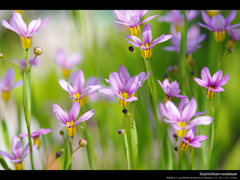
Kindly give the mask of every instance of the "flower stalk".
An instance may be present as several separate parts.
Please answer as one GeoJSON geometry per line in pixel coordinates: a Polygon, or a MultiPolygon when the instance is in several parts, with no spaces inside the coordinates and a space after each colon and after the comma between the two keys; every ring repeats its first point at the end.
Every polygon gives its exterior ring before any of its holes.
{"type": "Polygon", "coordinates": [[[127,169],[130,170],[131,169],[130,164],[130,163],[129,148],[128,143],[126,130],[125,121],[125,114],[123,115],[124,117],[123,116],[124,120],[123,118],[124,122],[124,128],[125,132],[124,135],[125,147],[126,157],[127,165],[127,169]]]}

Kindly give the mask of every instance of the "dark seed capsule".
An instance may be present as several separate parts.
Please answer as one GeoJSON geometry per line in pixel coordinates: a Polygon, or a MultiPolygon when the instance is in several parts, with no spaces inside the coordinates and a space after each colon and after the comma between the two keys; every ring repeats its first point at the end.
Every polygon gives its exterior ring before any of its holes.
{"type": "Polygon", "coordinates": [[[60,135],[64,135],[64,131],[62,130],[60,130],[59,133],[60,135]]]}
{"type": "Polygon", "coordinates": [[[56,158],[60,157],[61,156],[61,152],[59,151],[57,152],[56,153],[56,158]]]}
{"type": "Polygon", "coordinates": [[[163,78],[167,78],[168,76],[169,75],[165,74],[164,73],[163,78]]]}
{"type": "Polygon", "coordinates": [[[174,148],[175,151],[178,151],[178,149],[176,145],[174,148]]]}
{"type": "Polygon", "coordinates": [[[191,75],[194,75],[194,71],[191,71],[191,75]]]}
{"type": "Polygon", "coordinates": [[[118,132],[119,134],[123,135],[125,132],[125,130],[123,129],[119,129],[118,132]]]}
{"type": "Polygon", "coordinates": [[[129,46],[129,51],[133,52],[134,51],[134,47],[133,46],[129,46]]]}
{"type": "Polygon", "coordinates": [[[177,140],[178,142],[178,137],[176,133],[174,133],[173,136],[176,142],[177,140]]]}
{"type": "Polygon", "coordinates": [[[127,109],[123,109],[122,111],[125,115],[127,113],[127,109]]]}

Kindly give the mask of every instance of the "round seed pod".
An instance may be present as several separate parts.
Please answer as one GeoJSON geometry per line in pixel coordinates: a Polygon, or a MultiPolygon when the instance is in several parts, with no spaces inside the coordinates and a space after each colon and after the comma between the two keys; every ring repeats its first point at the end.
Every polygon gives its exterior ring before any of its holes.
{"type": "Polygon", "coordinates": [[[39,56],[40,55],[43,53],[43,49],[40,47],[38,46],[34,48],[34,54],[39,56]]]}
{"type": "Polygon", "coordinates": [[[85,139],[81,139],[79,142],[79,146],[81,147],[85,147],[87,144],[87,140],[85,139]]]}

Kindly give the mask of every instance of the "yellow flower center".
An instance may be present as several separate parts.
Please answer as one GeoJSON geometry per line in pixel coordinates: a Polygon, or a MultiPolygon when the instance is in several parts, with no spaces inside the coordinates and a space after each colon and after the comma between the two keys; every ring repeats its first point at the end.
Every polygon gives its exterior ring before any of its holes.
{"type": "Polygon", "coordinates": [[[67,125],[71,125],[71,127],[66,127],[67,133],[67,134],[72,137],[76,134],[77,128],[76,130],[76,126],[73,126],[74,122],[72,119],[71,122],[67,122],[67,125]]]}
{"type": "MultiPolygon", "coordinates": [[[[210,99],[214,97],[215,95],[214,91],[209,91],[207,88],[207,92],[206,95],[208,99],[210,99]]],[[[209,86],[210,89],[215,89],[211,86],[209,86]]]]}
{"type": "Polygon", "coordinates": [[[80,99],[79,99],[81,95],[80,95],[78,91],[77,94],[73,94],[73,97],[77,98],[78,100],[73,99],[73,103],[76,102],[77,102],[81,105],[79,106],[82,107],[82,105],[86,104],[88,101],[88,96],[86,95],[84,96],[80,99]]]}
{"type": "Polygon", "coordinates": [[[34,145],[38,145],[37,148],[39,148],[40,147],[42,143],[39,136],[33,138],[33,143],[34,145]]]}
{"type": "Polygon", "coordinates": [[[225,38],[225,30],[220,30],[215,32],[214,31],[215,40],[218,42],[222,42],[225,38]]]}
{"type": "MultiPolygon", "coordinates": [[[[183,141],[181,147],[182,151],[183,151],[187,150],[189,146],[189,144],[187,144],[184,142],[183,141]]],[[[189,143],[189,140],[186,141],[189,143]]]]}
{"type": "Polygon", "coordinates": [[[166,96],[164,99],[163,104],[165,105],[167,101],[171,101],[172,97],[170,97],[166,96]]]}
{"type": "Polygon", "coordinates": [[[140,32],[140,27],[138,24],[137,27],[135,26],[132,28],[130,28],[131,32],[132,35],[135,36],[139,36],[140,32]]]}
{"type": "MultiPolygon", "coordinates": [[[[15,164],[14,162],[15,169],[18,170],[24,170],[24,166],[22,161],[21,163],[17,163],[15,164]]],[[[19,159],[18,157],[17,159],[19,159]]]]}
{"type": "Polygon", "coordinates": [[[64,77],[68,78],[70,76],[71,70],[69,69],[62,69],[62,73],[64,77]]]}
{"type": "MultiPolygon", "coordinates": [[[[187,132],[187,129],[182,129],[184,130],[177,130],[177,136],[181,138],[185,136],[187,132]]],[[[182,122],[178,122],[178,125],[181,127],[185,127],[186,126],[186,122],[184,121],[182,122]]]]}
{"type": "Polygon", "coordinates": [[[192,60],[192,54],[189,54],[186,58],[186,66],[190,65],[192,60]]]}
{"type": "Polygon", "coordinates": [[[4,91],[3,90],[2,95],[3,100],[7,101],[10,97],[10,91],[4,91]]]}
{"type": "Polygon", "coordinates": [[[32,43],[31,42],[31,38],[27,38],[26,34],[25,37],[21,36],[20,39],[21,37],[22,46],[25,50],[26,49],[30,48],[32,43]]]}
{"type": "MultiPolygon", "coordinates": [[[[144,58],[150,58],[152,53],[152,48],[151,48],[144,50],[142,48],[142,54],[144,58]]],[[[140,46],[142,47],[149,47],[148,41],[145,45],[146,46],[142,45],[140,46]]]]}
{"type": "MultiPolygon", "coordinates": [[[[119,104],[123,107],[125,107],[128,103],[128,102],[123,100],[118,97],[119,104]]],[[[125,93],[120,92],[120,95],[125,99],[129,98],[128,97],[128,93],[124,92],[125,93]]]]}
{"type": "Polygon", "coordinates": [[[232,39],[229,39],[226,44],[226,47],[228,50],[234,48],[235,44],[236,41],[232,39]]]}
{"type": "Polygon", "coordinates": [[[175,28],[177,32],[180,32],[181,31],[181,27],[178,22],[177,24],[176,22],[176,24],[175,28]]]}
{"type": "Polygon", "coordinates": [[[219,10],[206,10],[207,14],[211,17],[210,18],[213,16],[215,16],[221,11],[219,10]]]}

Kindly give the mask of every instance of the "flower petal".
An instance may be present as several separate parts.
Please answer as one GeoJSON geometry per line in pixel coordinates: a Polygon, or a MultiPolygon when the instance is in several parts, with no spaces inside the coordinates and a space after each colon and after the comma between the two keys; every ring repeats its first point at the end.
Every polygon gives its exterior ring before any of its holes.
{"type": "Polygon", "coordinates": [[[208,125],[212,123],[213,118],[209,116],[201,116],[199,117],[198,117],[192,120],[191,121],[186,127],[185,125],[185,129],[189,129],[197,125],[208,125]]]}
{"type": "Polygon", "coordinates": [[[20,81],[17,81],[14,83],[10,85],[10,90],[14,88],[16,88],[22,86],[23,82],[23,80],[18,80],[20,81]]]}
{"type": "Polygon", "coordinates": [[[123,91],[123,86],[121,82],[117,73],[113,72],[111,74],[110,72],[109,79],[111,84],[114,89],[119,93],[123,91]]]}
{"type": "Polygon", "coordinates": [[[69,120],[68,116],[66,112],[62,110],[62,108],[56,104],[53,104],[53,111],[58,120],[59,120],[65,124],[67,124],[65,123],[69,121],[69,120]]]}
{"type": "Polygon", "coordinates": [[[151,46],[152,47],[159,43],[166,41],[172,38],[172,35],[169,34],[165,35],[164,34],[162,35],[158,38],[154,40],[151,46]]]}
{"type": "Polygon", "coordinates": [[[182,112],[182,119],[186,121],[187,122],[193,117],[196,112],[197,108],[197,104],[195,99],[194,98],[193,96],[192,98],[189,102],[185,107],[182,112]]]}
{"type": "Polygon", "coordinates": [[[130,75],[126,68],[124,66],[120,65],[118,69],[118,73],[120,80],[121,81],[124,86],[125,84],[128,80],[130,77],[130,75]],[[120,75],[121,74],[123,75],[120,75]]]}
{"type": "Polygon", "coordinates": [[[16,136],[13,136],[12,140],[11,149],[12,154],[16,160],[16,158],[21,158],[22,146],[22,144],[20,138],[16,136]]]}
{"type": "Polygon", "coordinates": [[[167,101],[165,105],[165,106],[167,110],[167,115],[168,119],[172,121],[177,122],[181,120],[180,113],[176,106],[170,101],[167,101]]]}
{"type": "Polygon", "coordinates": [[[74,102],[69,112],[68,116],[70,121],[73,120],[75,122],[76,119],[79,113],[80,109],[80,104],[78,102],[74,102]]]}
{"type": "Polygon", "coordinates": [[[227,74],[227,75],[220,79],[216,85],[216,87],[222,86],[226,84],[228,82],[229,78],[229,74],[227,74]]]}
{"type": "Polygon", "coordinates": [[[84,89],[80,97],[80,99],[84,96],[93,92],[102,87],[103,86],[97,85],[91,85],[93,86],[89,86],[84,89]]]}
{"type": "Polygon", "coordinates": [[[15,159],[13,158],[15,157],[13,157],[9,154],[0,150],[0,155],[11,160],[15,159]]]}
{"type": "Polygon", "coordinates": [[[141,45],[143,45],[142,41],[140,41],[142,40],[137,37],[132,35],[128,35],[124,37],[126,38],[126,39],[128,43],[129,43],[137,47],[141,47],[141,45]],[[132,39],[134,42],[128,40],[128,39],[132,39]]]}
{"type": "Polygon", "coordinates": [[[67,60],[65,66],[66,64],[66,69],[69,69],[78,64],[81,62],[82,62],[82,55],[78,52],[76,52],[72,54],[67,60]]]}
{"type": "Polygon", "coordinates": [[[211,82],[211,75],[208,68],[204,66],[204,67],[201,71],[201,76],[202,80],[204,80],[208,86],[211,82]]]}
{"type": "Polygon", "coordinates": [[[149,46],[150,46],[152,39],[152,32],[150,24],[146,23],[144,27],[143,28],[142,32],[142,36],[144,47],[146,44],[147,42],[149,46]]]}
{"type": "Polygon", "coordinates": [[[205,81],[201,79],[197,78],[192,78],[201,86],[208,87],[208,82],[205,81]]]}
{"type": "Polygon", "coordinates": [[[79,69],[76,74],[74,81],[74,90],[75,92],[79,92],[79,94],[82,94],[82,91],[84,84],[85,81],[83,72],[79,69]]]}
{"type": "Polygon", "coordinates": [[[66,62],[66,56],[63,50],[59,49],[58,49],[55,55],[55,62],[62,68],[66,68],[66,64],[65,66],[66,62]]]}
{"type": "Polygon", "coordinates": [[[94,110],[93,109],[89,111],[88,111],[81,116],[73,125],[77,125],[78,124],[81,122],[86,121],[84,120],[89,120],[94,114],[94,110]]]}
{"type": "Polygon", "coordinates": [[[67,84],[68,84],[65,80],[61,79],[59,79],[59,83],[60,85],[64,90],[68,92],[67,84]]]}
{"type": "Polygon", "coordinates": [[[148,21],[149,21],[154,18],[158,16],[159,15],[153,15],[155,16],[151,16],[145,19],[141,22],[140,21],[139,26],[148,21]]]}
{"type": "Polygon", "coordinates": [[[236,10],[232,10],[225,20],[225,24],[226,26],[225,27],[230,24],[230,22],[234,21],[232,20],[235,19],[236,15],[236,10]]]}

